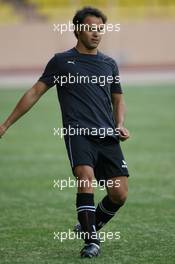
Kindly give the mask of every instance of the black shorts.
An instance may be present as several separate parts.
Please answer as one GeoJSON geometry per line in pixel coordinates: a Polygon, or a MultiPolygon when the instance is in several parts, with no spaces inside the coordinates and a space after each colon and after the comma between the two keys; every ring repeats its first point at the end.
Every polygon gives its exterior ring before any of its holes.
{"type": "Polygon", "coordinates": [[[67,150],[73,173],[74,175],[74,168],[79,165],[88,165],[93,167],[94,171],[95,177],[98,181],[103,180],[107,180],[113,177],[120,176],[129,176],[127,165],[122,152],[119,141],[112,137],[99,138],[99,137],[94,136],[76,135],[71,136],[65,136],[65,142],[67,150]]]}

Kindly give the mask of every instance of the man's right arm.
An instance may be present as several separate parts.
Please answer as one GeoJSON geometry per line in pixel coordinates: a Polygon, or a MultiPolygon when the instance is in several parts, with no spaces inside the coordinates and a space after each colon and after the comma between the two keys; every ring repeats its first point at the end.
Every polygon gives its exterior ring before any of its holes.
{"type": "Polygon", "coordinates": [[[21,117],[32,108],[32,107],[39,99],[49,88],[44,82],[38,81],[34,86],[25,93],[19,101],[16,106],[12,112],[2,125],[0,125],[0,136],[1,138],[4,133],[5,135],[6,130],[21,117]]]}

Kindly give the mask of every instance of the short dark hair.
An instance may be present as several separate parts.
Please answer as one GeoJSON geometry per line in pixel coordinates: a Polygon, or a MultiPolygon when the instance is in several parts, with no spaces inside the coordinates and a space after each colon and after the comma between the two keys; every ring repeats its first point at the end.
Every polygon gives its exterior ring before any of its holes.
{"type": "MultiPolygon", "coordinates": [[[[87,16],[94,16],[102,19],[104,25],[106,23],[107,19],[107,17],[99,10],[95,8],[89,7],[85,7],[82,9],[77,11],[74,17],[73,18],[73,23],[76,29],[76,26],[82,24],[84,20],[87,16]]],[[[77,38],[77,34],[75,29],[74,33],[77,38]]]]}

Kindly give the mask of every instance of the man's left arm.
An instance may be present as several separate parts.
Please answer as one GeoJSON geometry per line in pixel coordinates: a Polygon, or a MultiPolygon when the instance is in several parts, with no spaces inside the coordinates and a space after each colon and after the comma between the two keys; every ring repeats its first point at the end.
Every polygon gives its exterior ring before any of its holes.
{"type": "Polygon", "coordinates": [[[124,99],[122,94],[118,93],[112,93],[111,96],[112,100],[113,108],[114,119],[116,124],[116,128],[118,129],[119,135],[121,141],[124,141],[128,139],[130,135],[129,136],[129,132],[124,126],[124,122],[126,109],[124,99]]]}

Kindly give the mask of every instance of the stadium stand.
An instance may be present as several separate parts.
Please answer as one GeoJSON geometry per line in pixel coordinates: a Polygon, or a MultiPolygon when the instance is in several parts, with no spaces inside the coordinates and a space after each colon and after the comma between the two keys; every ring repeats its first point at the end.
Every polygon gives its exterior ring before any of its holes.
{"type": "Polygon", "coordinates": [[[108,23],[121,23],[121,28],[120,35],[109,31],[101,44],[101,49],[112,57],[116,58],[120,65],[130,70],[150,69],[161,70],[175,70],[175,55],[174,51],[175,41],[174,33],[175,17],[175,0],[131,0],[95,0],[97,1],[86,0],[0,0],[0,33],[1,37],[0,62],[0,73],[19,72],[33,72],[40,71],[53,53],[68,49],[75,44],[75,39],[73,34],[69,32],[62,34],[53,31],[53,27],[54,23],[68,23],[72,18],[76,10],[88,5],[92,4],[102,9],[109,19],[108,23]],[[6,55],[8,49],[8,56],[6,55]]]}
{"type": "Polygon", "coordinates": [[[0,24],[4,24],[15,23],[20,21],[20,18],[16,13],[10,4],[6,3],[0,3],[0,24]]]}
{"type": "Polygon", "coordinates": [[[116,0],[79,0],[75,1],[71,0],[10,0],[0,0],[0,24],[7,23],[14,23],[19,22],[22,20],[39,21],[44,20],[48,21],[59,20],[67,20],[76,9],[80,8],[80,6],[87,6],[91,5],[99,8],[108,13],[110,20],[119,20],[137,19],[141,20],[149,18],[175,18],[175,0],[116,0]]]}
{"type": "Polygon", "coordinates": [[[111,0],[95,0],[97,1],[89,0],[81,0],[77,1],[67,0],[59,0],[61,1],[53,0],[28,0],[29,3],[35,4],[39,14],[46,16],[50,20],[54,20],[60,17],[61,19],[69,17],[70,12],[72,9],[76,9],[80,6],[88,6],[90,5],[101,8],[103,10],[107,8],[109,17],[113,20],[117,19],[143,19],[149,17],[175,17],[175,0],[132,0],[134,1],[126,0],[117,0],[119,1],[111,0]]]}

